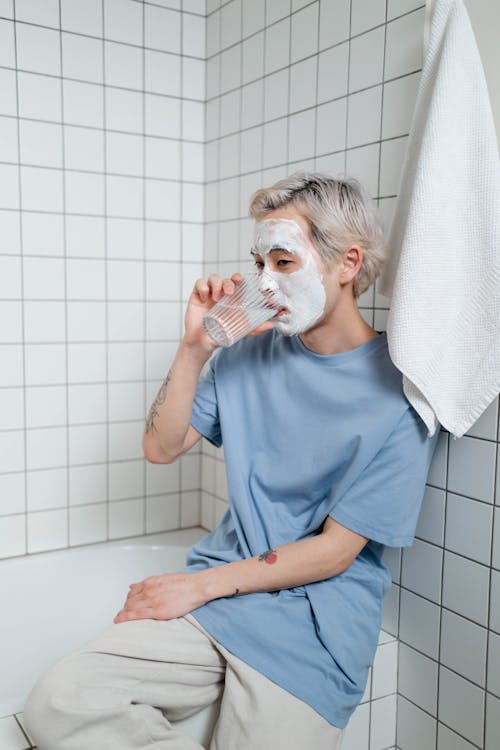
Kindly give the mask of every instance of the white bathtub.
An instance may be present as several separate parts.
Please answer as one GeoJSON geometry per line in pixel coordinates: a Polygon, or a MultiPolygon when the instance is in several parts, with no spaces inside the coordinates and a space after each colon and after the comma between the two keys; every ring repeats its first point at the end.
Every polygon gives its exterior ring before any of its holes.
{"type": "MultiPolygon", "coordinates": [[[[207,534],[207,530],[198,527],[151,535],[3,560],[0,564],[0,717],[22,712],[26,698],[38,676],[56,661],[113,624],[113,618],[122,607],[130,584],[151,575],[177,571],[184,565],[187,548],[207,534]]],[[[189,718],[175,723],[176,727],[190,735],[202,745],[207,746],[218,714],[220,701],[189,718]]]]}

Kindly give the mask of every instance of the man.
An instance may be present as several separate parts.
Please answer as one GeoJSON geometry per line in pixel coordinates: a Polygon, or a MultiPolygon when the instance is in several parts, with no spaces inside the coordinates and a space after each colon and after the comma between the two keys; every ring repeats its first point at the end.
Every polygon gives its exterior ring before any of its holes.
{"type": "Polygon", "coordinates": [[[210,750],[272,748],[338,750],[349,718],[362,698],[378,641],[383,599],[392,581],[380,558],[385,546],[411,546],[438,431],[430,440],[423,422],[403,394],[401,374],[390,360],[385,333],[369,327],[359,312],[356,299],[379,275],[384,259],[382,232],[375,207],[363,187],[354,179],[334,180],[324,175],[299,173],[255,193],[249,209],[256,223],[252,253],[263,293],[272,299],[278,315],[235,345],[218,351],[205,332],[201,319],[223,294],[232,294],[242,276],[223,279],[216,275],[196,281],[185,315],[185,333],[171,368],[148,414],[143,440],[145,458],[154,463],[173,463],[203,436],[217,446],[224,445],[230,504],[216,529],[189,550],[185,568],[179,573],[154,576],[132,585],[122,609],[110,629],[58,665],[35,687],[24,714],[35,740],[44,719],[59,729],[43,737],[47,750],[68,750],[92,746],[123,749],[152,747],[199,748],[196,743],[171,729],[168,720],[190,715],[225,691],[210,750]],[[67,697],[63,682],[75,686],[67,697]],[[206,376],[199,375],[208,361],[206,376]]]}

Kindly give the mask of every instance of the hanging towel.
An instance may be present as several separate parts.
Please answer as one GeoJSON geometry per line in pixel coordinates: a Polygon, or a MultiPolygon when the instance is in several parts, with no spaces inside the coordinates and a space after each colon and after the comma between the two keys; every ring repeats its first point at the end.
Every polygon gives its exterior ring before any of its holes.
{"type": "Polygon", "coordinates": [[[392,225],[387,238],[389,258],[377,285],[381,293],[391,299],[386,329],[389,352],[394,363],[403,374],[403,388],[405,395],[426,424],[429,436],[433,435],[440,422],[455,437],[462,437],[500,391],[500,166],[495,129],[482,64],[468,16],[462,0],[434,0],[426,35],[427,46],[392,225]]]}

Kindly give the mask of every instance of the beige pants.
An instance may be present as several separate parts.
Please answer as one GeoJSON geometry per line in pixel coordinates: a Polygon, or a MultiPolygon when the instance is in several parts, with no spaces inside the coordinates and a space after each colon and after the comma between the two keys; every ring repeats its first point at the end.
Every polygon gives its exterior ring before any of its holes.
{"type": "Polygon", "coordinates": [[[25,726],[40,750],[203,750],[197,742],[172,727],[169,720],[175,721],[188,717],[214,701],[223,693],[219,715],[209,750],[303,750],[306,746],[319,750],[339,750],[344,731],[332,725],[311,707],[258,672],[223,647],[189,614],[184,617],[166,621],[146,619],[114,624],[96,637],[52,666],[35,684],[28,698],[24,711],[25,726]]]}

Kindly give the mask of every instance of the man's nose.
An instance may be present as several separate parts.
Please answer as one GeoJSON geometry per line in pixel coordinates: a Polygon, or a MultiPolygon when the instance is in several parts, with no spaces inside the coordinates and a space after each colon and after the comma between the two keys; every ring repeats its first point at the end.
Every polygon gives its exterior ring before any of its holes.
{"type": "Polygon", "coordinates": [[[269,292],[275,292],[279,290],[279,286],[276,280],[272,277],[265,267],[261,272],[259,278],[259,290],[264,293],[269,292]]]}

